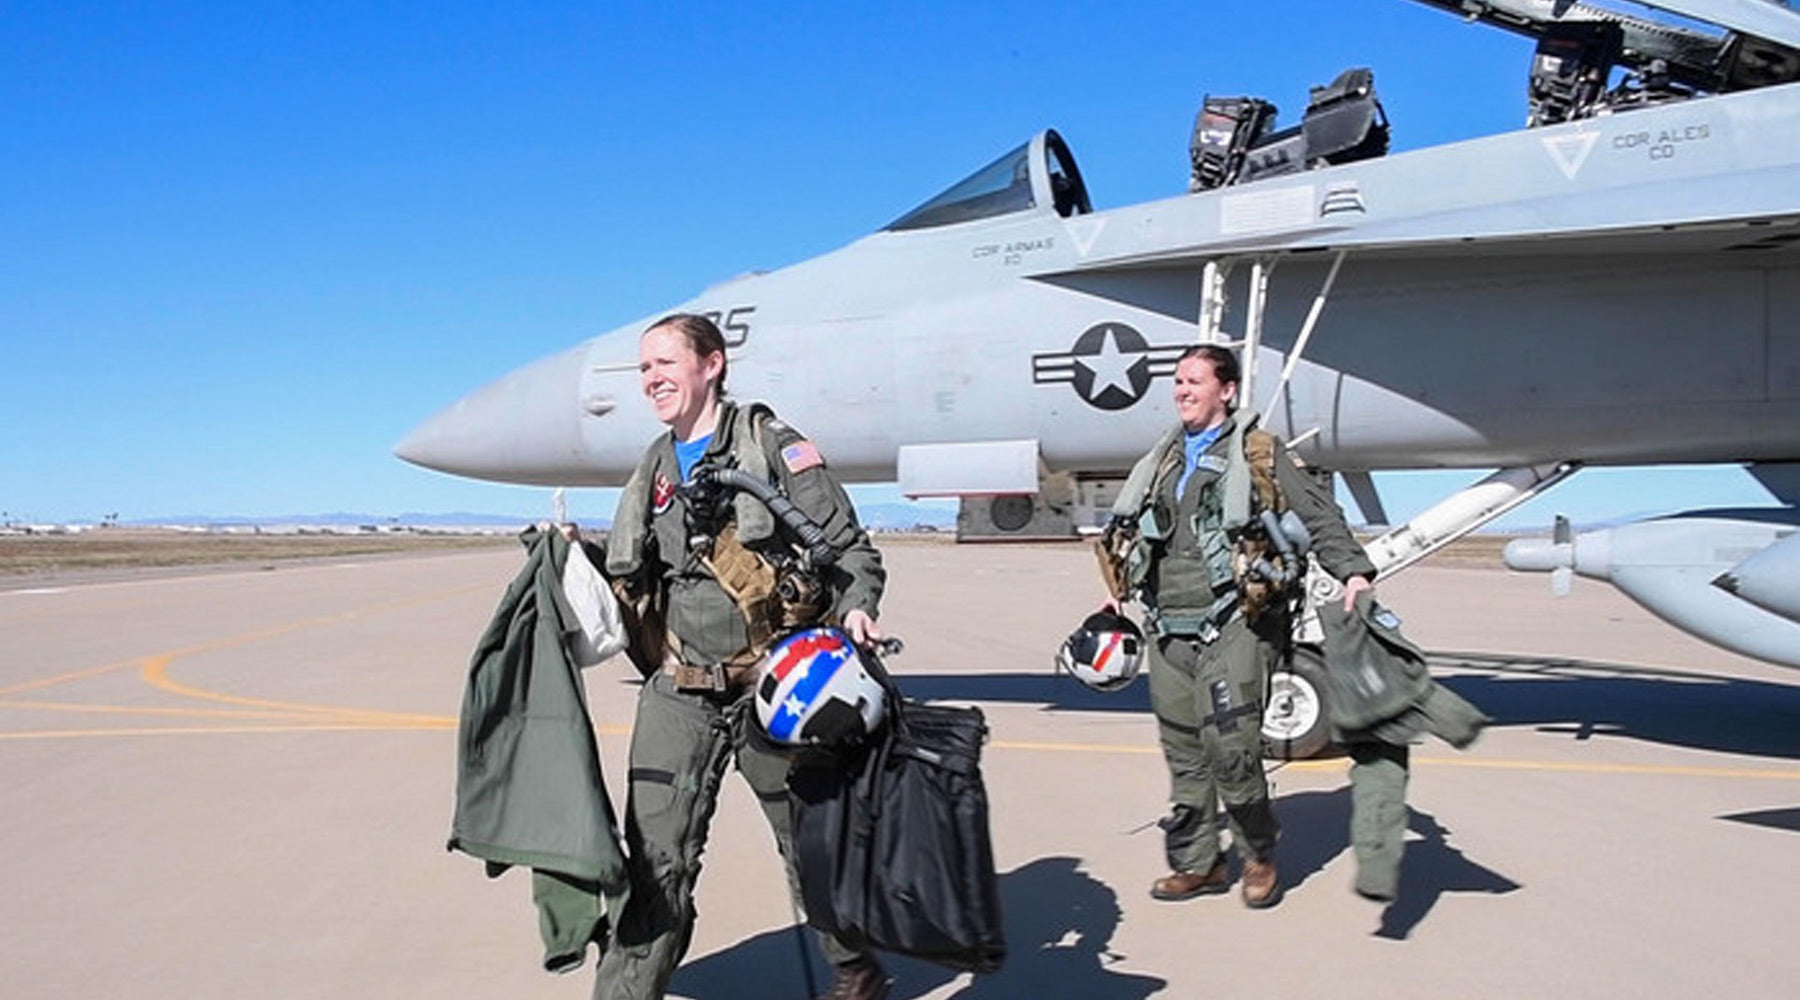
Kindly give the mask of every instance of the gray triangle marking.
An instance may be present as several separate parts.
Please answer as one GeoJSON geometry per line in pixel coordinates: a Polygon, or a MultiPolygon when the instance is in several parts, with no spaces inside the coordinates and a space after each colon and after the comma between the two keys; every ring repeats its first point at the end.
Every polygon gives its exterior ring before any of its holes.
{"type": "Polygon", "coordinates": [[[1567,179],[1573,180],[1579,172],[1593,149],[1599,137],[1598,131],[1586,132],[1576,132],[1542,139],[1543,147],[1567,179]]]}
{"type": "Polygon", "coordinates": [[[1101,231],[1105,228],[1105,219],[1096,219],[1083,218],[1068,220],[1065,226],[1081,256],[1087,256],[1101,231]]]}

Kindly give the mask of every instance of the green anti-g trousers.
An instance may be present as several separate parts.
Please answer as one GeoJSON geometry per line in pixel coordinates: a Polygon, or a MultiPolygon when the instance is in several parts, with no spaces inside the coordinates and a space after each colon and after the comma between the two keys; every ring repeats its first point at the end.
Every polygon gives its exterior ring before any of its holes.
{"type": "MultiPolygon", "coordinates": [[[[726,704],[709,695],[678,692],[669,674],[657,673],[640,690],[629,758],[629,791],[625,832],[632,891],[613,938],[599,965],[594,995],[597,1000],[654,1000],[661,997],[690,944],[696,914],[692,897],[726,765],[733,759],[758,798],[786,864],[791,894],[801,900],[793,853],[787,787],[789,761],[746,740],[750,712],[748,694],[726,704]]],[[[854,960],[859,954],[826,935],[818,936],[822,952],[834,966],[854,960]]]]}
{"type": "Polygon", "coordinates": [[[1397,895],[1408,815],[1405,799],[1409,767],[1409,747],[1372,741],[1349,743],[1346,748],[1353,761],[1350,772],[1352,792],[1351,837],[1356,863],[1355,889],[1358,893],[1375,900],[1392,900],[1397,895]]]}
{"type": "Polygon", "coordinates": [[[1168,864],[1173,871],[1207,872],[1219,858],[1219,805],[1228,813],[1239,851],[1264,860],[1272,855],[1278,831],[1261,762],[1261,714],[1266,677],[1277,655],[1277,646],[1251,629],[1240,615],[1229,622],[1210,645],[1195,638],[1164,636],[1150,644],[1149,673],[1152,704],[1171,781],[1172,815],[1163,823],[1168,864]]]}

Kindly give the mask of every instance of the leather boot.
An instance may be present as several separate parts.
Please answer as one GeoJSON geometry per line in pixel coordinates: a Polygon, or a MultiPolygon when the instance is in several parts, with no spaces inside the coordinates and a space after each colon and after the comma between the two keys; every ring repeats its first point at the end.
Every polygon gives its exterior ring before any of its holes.
{"type": "Polygon", "coordinates": [[[1155,880],[1149,894],[1158,901],[1181,901],[1205,895],[1222,893],[1228,888],[1230,880],[1225,860],[1220,857],[1206,873],[1178,871],[1155,880]]]}
{"type": "Polygon", "coordinates": [[[1243,863],[1242,882],[1242,898],[1245,905],[1252,909],[1262,909],[1274,906],[1281,899],[1281,890],[1277,868],[1272,859],[1260,859],[1246,856],[1243,863]]]}
{"type": "Polygon", "coordinates": [[[872,956],[863,956],[851,962],[835,967],[835,977],[832,986],[819,1000],[884,1000],[893,984],[892,979],[872,956]]]}

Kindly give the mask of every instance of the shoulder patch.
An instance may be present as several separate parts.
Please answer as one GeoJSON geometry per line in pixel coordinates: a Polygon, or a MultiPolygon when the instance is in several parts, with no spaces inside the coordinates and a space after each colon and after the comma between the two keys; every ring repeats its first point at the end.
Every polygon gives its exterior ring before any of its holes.
{"type": "Polygon", "coordinates": [[[791,475],[816,467],[825,465],[824,459],[817,448],[810,440],[802,439],[782,448],[781,453],[782,459],[791,475]]]}
{"type": "Polygon", "coordinates": [[[675,486],[665,474],[659,472],[653,484],[652,509],[653,513],[659,515],[667,511],[673,501],[676,491],[675,486]]]}

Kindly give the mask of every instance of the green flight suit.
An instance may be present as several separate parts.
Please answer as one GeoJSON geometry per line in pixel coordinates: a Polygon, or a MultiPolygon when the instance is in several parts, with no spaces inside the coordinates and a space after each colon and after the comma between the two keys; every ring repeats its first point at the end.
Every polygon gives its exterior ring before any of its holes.
{"type": "MultiPolygon", "coordinates": [[[[1142,597],[1151,611],[1150,677],[1152,704],[1171,781],[1172,814],[1164,823],[1166,856],[1172,871],[1207,872],[1221,854],[1218,814],[1223,803],[1240,850],[1265,860],[1273,850],[1278,832],[1261,763],[1260,721],[1268,672],[1286,653],[1292,626],[1284,609],[1273,605],[1248,622],[1229,569],[1230,544],[1222,526],[1223,495],[1235,417],[1203,455],[1180,495],[1175,492],[1185,465],[1180,432],[1162,441],[1147,495],[1168,535],[1152,544],[1142,597]]],[[[1284,447],[1275,445],[1274,477],[1287,503],[1312,533],[1314,554],[1325,569],[1341,579],[1374,575],[1374,567],[1350,532],[1331,495],[1289,458],[1284,447]]]]}
{"type": "Polygon", "coordinates": [[[570,546],[557,531],[523,533],[528,560],[507,590],[473,655],[459,718],[456,796],[449,847],[485,860],[491,876],[517,864],[531,867],[546,969],[563,972],[582,964],[591,941],[605,947],[609,915],[616,915],[628,882],[626,860],[603,776],[581,672],[568,653],[567,636],[578,628],[562,589],[562,572],[570,546]]]}
{"type": "Polygon", "coordinates": [[[1353,611],[1346,612],[1339,601],[1318,608],[1324,634],[1335,738],[1351,756],[1352,811],[1351,839],[1357,865],[1355,891],[1371,900],[1388,901],[1397,895],[1408,814],[1405,802],[1410,742],[1429,732],[1461,750],[1473,743],[1488,720],[1478,709],[1430,677],[1424,653],[1401,634],[1398,619],[1366,593],[1359,596],[1353,611]]]}
{"type": "MultiPolygon", "coordinates": [[[[693,893],[724,770],[733,762],[757,795],[786,865],[792,898],[800,903],[786,784],[788,761],[750,741],[750,690],[714,693],[678,691],[668,670],[653,674],[641,689],[630,751],[626,831],[632,892],[598,972],[594,996],[603,1000],[660,998],[690,944],[695,915],[693,893]]],[[[645,578],[665,593],[668,624],[687,663],[711,666],[744,652],[750,635],[738,606],[689,547],[686,500],[672,490],[679,477],[671,434],[654,441],[623,496],[608,547],[608,574],[645,578]],[[646,519],[641,525],[618,522],[636,515],[646,519]]],[[[741,408],[725,402],[704,460],[766,474],[844,553],[827,574],[836,618],[856,608],[874,616],[886,579],[879,555],[858,523],[850,499],[802,436],[760,408],[741,408]]],[[[778,544],[781,529],[753,507],[736,506],[738,536],[751,545],[778,544]]],[[[821,934],[821,950],[835,966],[855,960],[859,953],[821,934]]]]}

